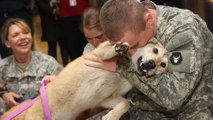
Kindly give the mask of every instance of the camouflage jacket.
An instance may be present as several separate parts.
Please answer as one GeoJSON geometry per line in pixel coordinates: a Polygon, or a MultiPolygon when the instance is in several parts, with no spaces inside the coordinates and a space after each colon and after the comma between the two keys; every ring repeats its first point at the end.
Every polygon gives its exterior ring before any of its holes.
{"type": "Polygon", "coordinates": [[[87,53],[95,49],[95,47],[91,44],[89,43],[88,42],[84,48],[83,54],[87,53]]]}
{"type": "Polygon", "coordinates": [[[131,92],[126,96],[131,99],[136,103],[134,107],[130,110],[130,114],[134,114],[132,120],[141,120],[142,118],[146,118],[146,113],[148,113],[147,118],[149,117],[155,119],[165,118],[186,119],[194,118],[195,115],[202,111],[209,117],[213,112],[213,61],[212,63],[213,55],[213,35],[208,29],[205,22],[197,15],[188,10],[180,9],[172,7],[166,6],[154,5],[152,2],[153,6],[152,5],[151,9],[156,9],[157,13],[157,33],[155,37],[164,45],[168,52],[169,67],[168,68],[169,70],[166,74],[158,75],[148,78],[139,76],[136,71],[133,64],[130,64],[130,68],[123,70],[120,64],[117,65],[117,69],[116,71],[126,78],[137,88],[136,92],[131,92]],[[173,64],[172,60],[173,54],[177,52],[181,54],[182,60],[177,64],[173,64]],[[131,113],[134,108],[136,110],[131,113]],[[141,111],[140,113],[137,111],[141,111]]]}
{"type": "Polygon", "coordinates": [[[32,98],[36,97],[39,93],[40,82],[44,76],[49,75],[55,75],[59,73],[63,68],[53,57],[43,54],[39,52],[33,52],[32,55],[32,59],[26,66],[25,71],[20,71],[17,64],[16,63],[13,55],[1,60],[0,63],[0,83],[6,83],[6,84],[3,89],[0,90],[1,93],[9,91],[12,91],[21,95],[26,99],[32,98]]]}

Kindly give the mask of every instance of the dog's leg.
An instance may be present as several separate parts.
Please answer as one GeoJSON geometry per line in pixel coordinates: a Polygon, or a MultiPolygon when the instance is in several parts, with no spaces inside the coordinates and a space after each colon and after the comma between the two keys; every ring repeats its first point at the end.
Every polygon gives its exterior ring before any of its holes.
{"type": "Polygon", "coordinates": [[[130,108],[130,102],[122,97],[120,96],[115,97],[117,96],[112,97],[114,96],[111,97],[102,102],[103,103],[99,104],[105,108],[110,108],[112,109],[109,113],[102,117],[102,120],[119,120],[122,115],[130,108]]]}
{"type": "Polygon", "coordinates": [[[123,78],[119,77],[120,81],[121,79],[121,84],[120,85],[117,89],[113,94],[113,96],[118,96],[126,94],[131,88],[132,90],[132,86],[129,81],[123,78]]]}
{"type": "Polygon", "coordinates": [[[120,43],[122,42],[120,42],[114,45],[109,49],[107,49],[109,50],[105,52],[102,58],[103,60],[107,60],[117,55],[123,55],[127,54],[129,48],[129,44],[125,42],[120,43]]]}
{"type": "Polygon", "coordinates": [[[114,48],[113,45],[111,48],[106,51],[102,57],[102,60],[108,60],[116,56],[117,54],[117,53],[114,48]]]}

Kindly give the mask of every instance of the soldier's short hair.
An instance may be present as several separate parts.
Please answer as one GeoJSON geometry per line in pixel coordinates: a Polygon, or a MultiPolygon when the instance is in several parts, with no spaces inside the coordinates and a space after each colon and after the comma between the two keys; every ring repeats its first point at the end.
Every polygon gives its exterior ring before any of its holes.
{"type": "Polygon", "coordinates": [[[144,13],[148,11],[148,9],[142,4],[136,0],[108,0],[103,6],[101,9],[100,16],[100,22],[103,30],[107,37],[111,40],[119,40],[124,34],[126,32],[130,30],[135,32],[139,32],[145,28],[145,22],[143,18],[144,17],[144,13]]]}

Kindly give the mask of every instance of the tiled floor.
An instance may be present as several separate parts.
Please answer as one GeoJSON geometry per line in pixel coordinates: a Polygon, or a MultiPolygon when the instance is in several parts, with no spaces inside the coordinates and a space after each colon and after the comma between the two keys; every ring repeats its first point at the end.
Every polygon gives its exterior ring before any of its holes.
{"type": "MultiPolygon", "coordinates": [[[[41,41],[41,30],[40,23],[40,19],[39,15],[35,15],[33,21],[34,19],[34,30],[35,28],[34,37],[34,50],[39,51],[43,53],[47,54],[47,48],[48,50],[47,42],[41,41]]],[[[60,51],[58,50],[60,50],[58,47],[57,52],[57,60],[61,65],[62,63],[62,61],[60,55],[60,51]]]]}

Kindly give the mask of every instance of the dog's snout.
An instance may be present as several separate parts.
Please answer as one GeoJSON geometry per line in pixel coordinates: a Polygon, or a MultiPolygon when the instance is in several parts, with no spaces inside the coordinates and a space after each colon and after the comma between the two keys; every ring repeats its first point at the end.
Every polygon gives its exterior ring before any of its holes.
{"type": "Polygon", "coordinates": [[[148,70],[153,69],[157,66],[156,65],[154,60],[151,60],[147,61],[147,62],[142,64],[141,66],[142,68],[148,70]]]}
{"type": "Polygon", "coordinates": [[[148,64],[150,67],[150,69],[152,69],[156,67],[154,60],[150,60],[149,62],[148,60],[148,64]]]}

